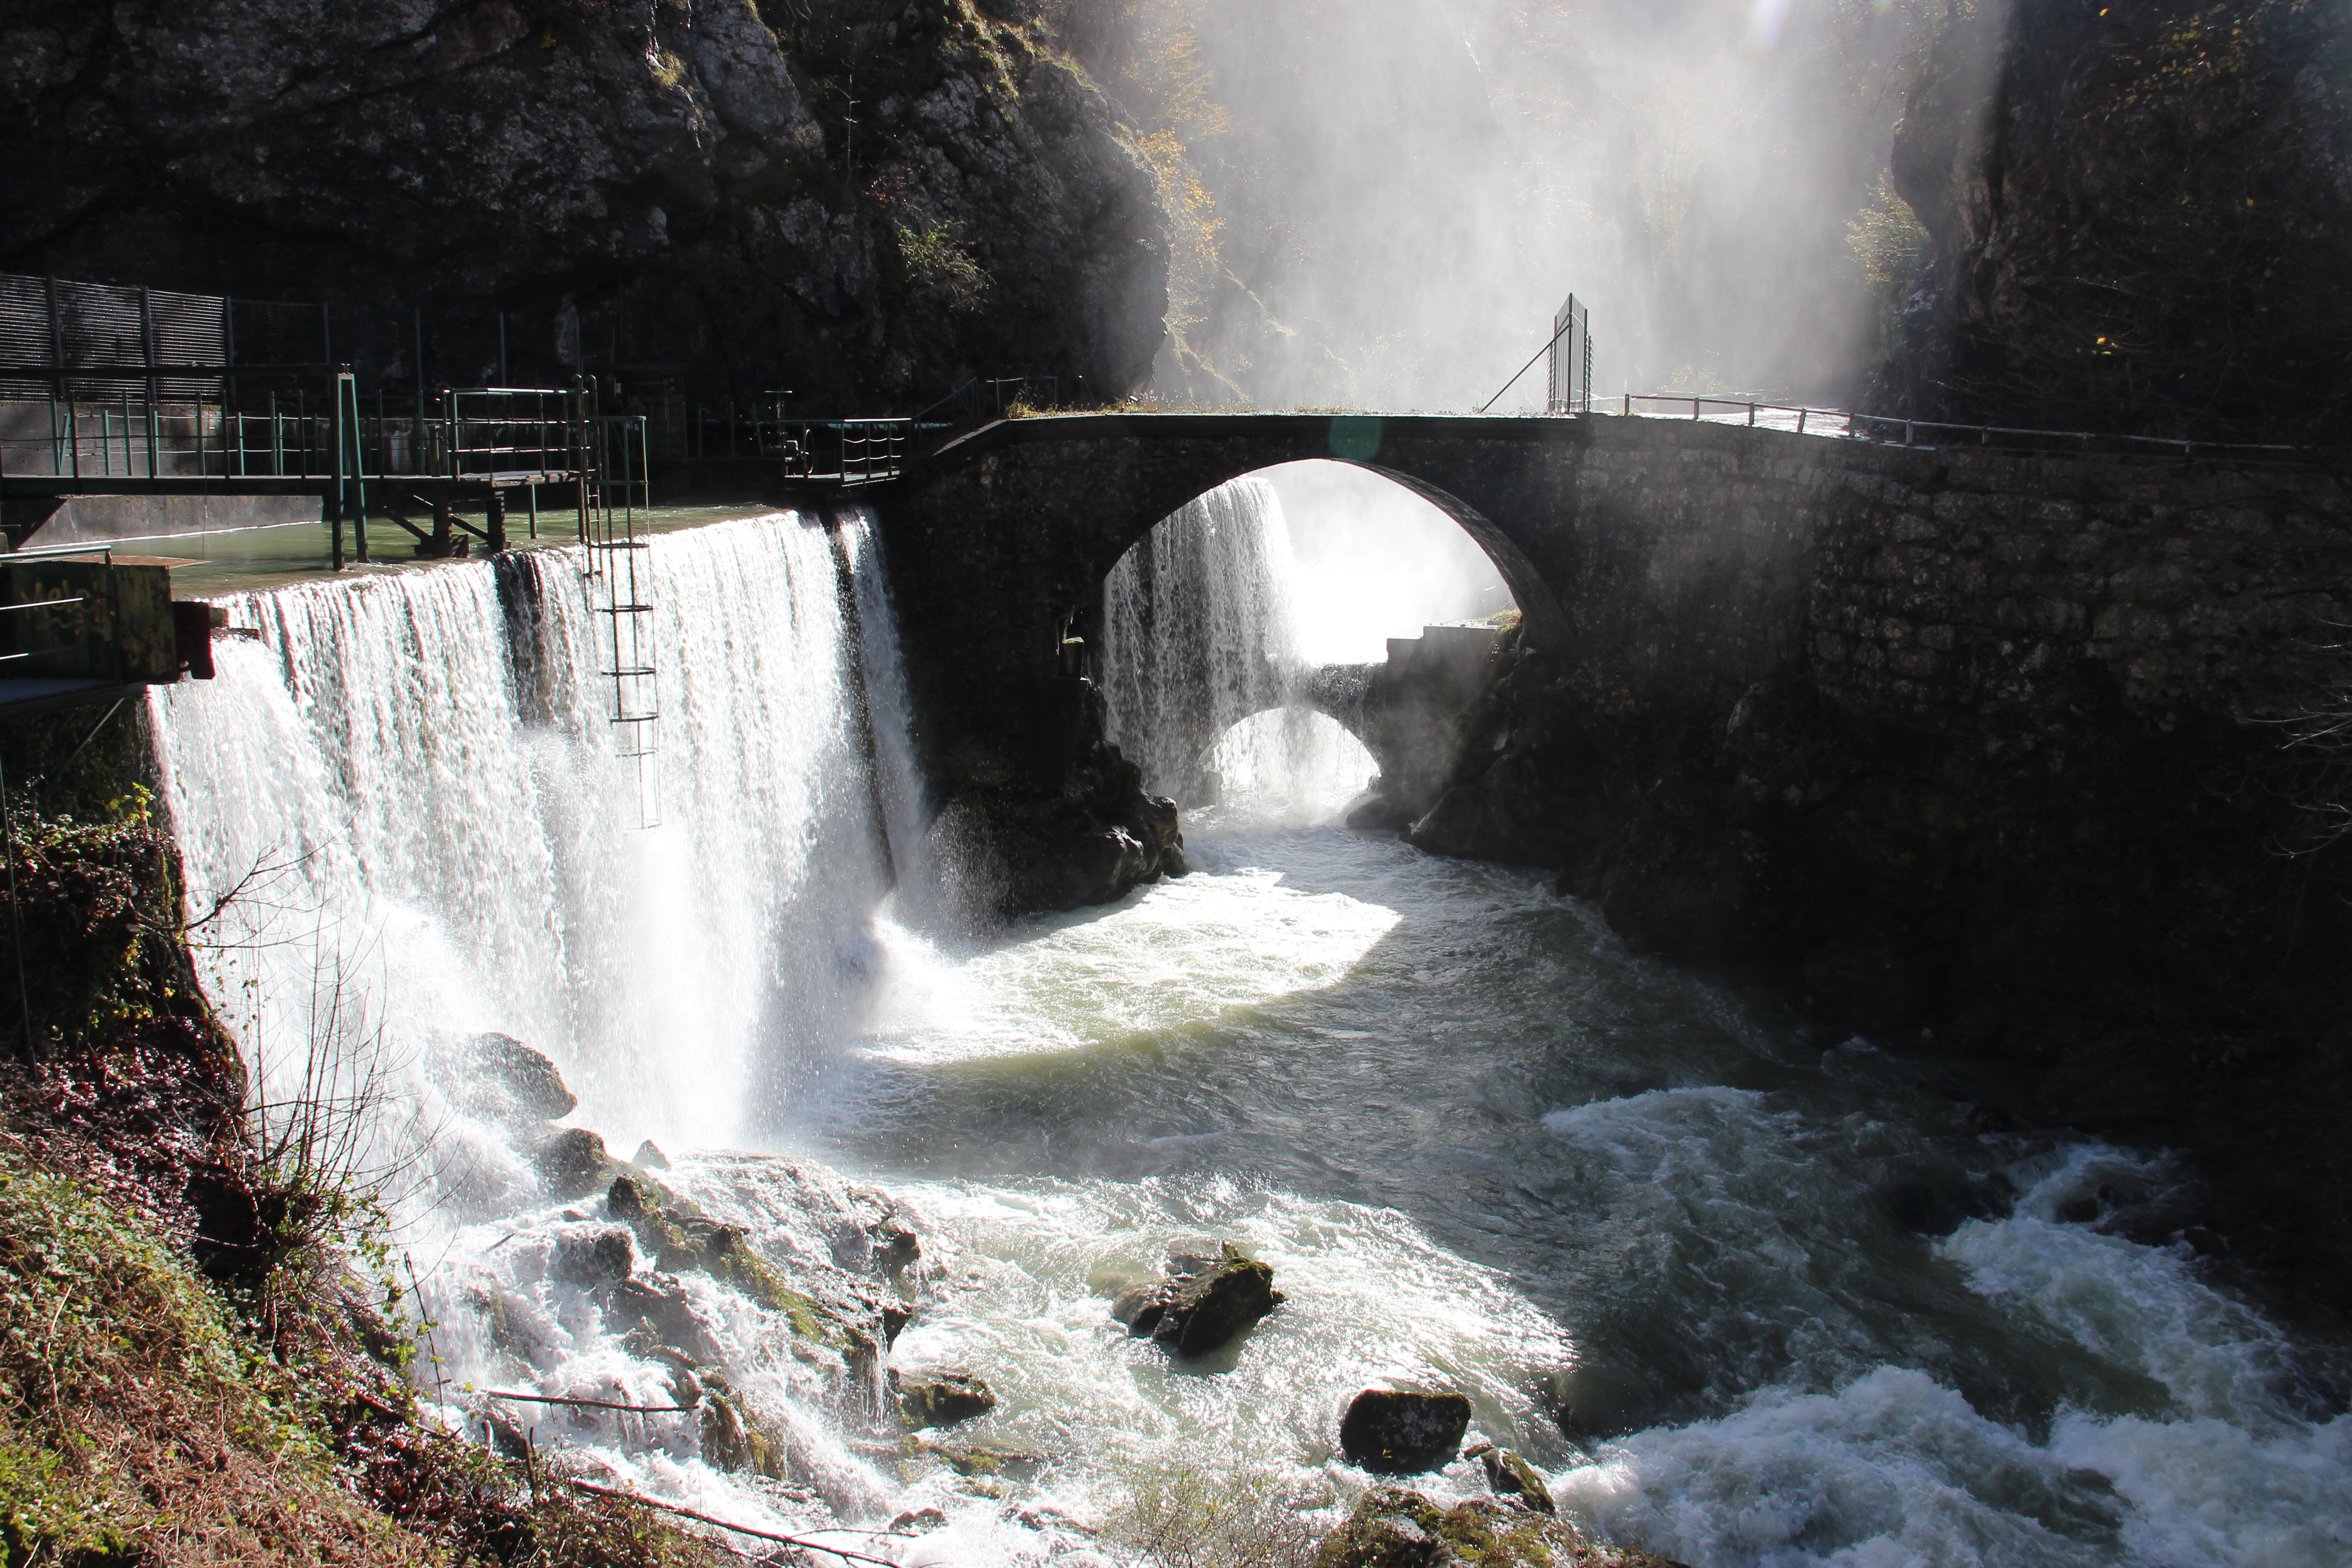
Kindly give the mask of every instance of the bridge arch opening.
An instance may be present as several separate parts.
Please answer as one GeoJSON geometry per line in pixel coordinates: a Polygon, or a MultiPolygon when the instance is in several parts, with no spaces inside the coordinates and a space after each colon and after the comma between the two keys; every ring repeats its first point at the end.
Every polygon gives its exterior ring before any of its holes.
{"type": "Polygon", "coordinates": [[[1280,464],[1229,480],[1180,507],[1137,538],[1108,572],[1069,628],[1107,706],[1109,739],[1143,769],[1145,787],[1191,808],[1223,804],[1226,813],[1295,820],[1336,816],[1378,771],[1359,697],[1398,638],[1413,647],[1428,626],[1504,621],[1518,608],[1507,578],[1486,542],[1424,493],[1376,468],[1330,459],[1280,464]]]}

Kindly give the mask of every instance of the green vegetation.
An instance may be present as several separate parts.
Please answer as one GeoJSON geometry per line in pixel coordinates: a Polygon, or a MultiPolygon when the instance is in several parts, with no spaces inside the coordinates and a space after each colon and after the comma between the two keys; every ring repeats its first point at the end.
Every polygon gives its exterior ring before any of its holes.
{"type": "Polygon", "coordinates": [[[308,1562],[340,1546],[380,1562],[426,1561],[424,1545],[341,1492],[327,1433],[311,1401],[316,1384],[272,1360],[157,1232],[79,1181],[32,1166],[16,1139],[0,1146],[0,1521],[12,1563],[133,1560],[191,1561],[308,1562]]]}
{"type": "Polygon", "coordinates": [[[897,226],[900,257],[910,283],[943,300],[953,310],[977,310],[992,281],[971,253],[960,242],[961,226],[942,223],[920,230],[902,224],[897,226]]]}
{"type": "Polygon", "coordinates": [[[1142,1469],[1129,1477],[1128,1496],[1107,1522],[1106,1533],[1135,1552],[1155,1568],[1307,1568],[1314,1563],[1320,1536],[1305,1510],[1319,1500],[1293,1495],[1278,1476],[1263,1469],[1244,1469],[1235,1474],[1213,1476],[1190,1467],[1142,1469]]]}

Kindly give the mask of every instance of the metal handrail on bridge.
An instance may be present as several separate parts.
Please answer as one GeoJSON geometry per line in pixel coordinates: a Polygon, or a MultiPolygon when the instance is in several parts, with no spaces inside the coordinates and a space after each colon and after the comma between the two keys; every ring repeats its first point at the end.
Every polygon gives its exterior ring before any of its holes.
{"type": "Polygon", "coordinates": [[[2186,458],[2200,449],[2210,452],[2290,453],[2304,449],[2288,444],[2232,443],[2116,433],[2062,431],[1922,420],[1897,416],[1856,414],[1847,410],[1774,404],[1759,400],[1673,393],[1642,395],[1622,394],[1622,413],[1632,416],[1636,404],[1663,404],[1691,408],[1691,419],[1729,422],[1744,410],[1748,426],[1759,426],[1760,416],[1796,416],[1794,426],[1774,425],[1763,426],[1850,438],[1909,448],[1943,447],[1952,442],[1920,439],[1922,433],[1948,432],[1972,437],[1979,447],[1995,447],[1994,437],[2019,438],[2038,442],[2081,443],[2086,449],[2098,442],[2116,442],[2177,451],[2186,458]],[[1808,421],[1847,421],[1843,431],[1807,427],[1808,421]],[[1703,409],[1711,406],[1729,411],[1722,416],[1708,416],[1703,409]],[[1864,427],[1891,434],[1870,435],[1864,427]],[[1900,429],[1899,441],[1890,433],[1900,429]]]}

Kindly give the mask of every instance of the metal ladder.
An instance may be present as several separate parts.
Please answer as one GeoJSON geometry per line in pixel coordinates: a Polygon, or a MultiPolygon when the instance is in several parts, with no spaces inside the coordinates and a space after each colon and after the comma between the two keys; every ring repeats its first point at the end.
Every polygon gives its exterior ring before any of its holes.
{"type": "Polygon", "coordinates": [[[576,381],[573,389],[574,460],[583,478],[579,488],[583,584],[595,637],[600,676],[607,684],[606,711],[618,753],[630,773],[636,827],[652,828],[661,824],[658,760],[659,711],[649,542],[635,535],[635,512],[649,504],[645,416],[596,415],[591,390],[576,381]]]}

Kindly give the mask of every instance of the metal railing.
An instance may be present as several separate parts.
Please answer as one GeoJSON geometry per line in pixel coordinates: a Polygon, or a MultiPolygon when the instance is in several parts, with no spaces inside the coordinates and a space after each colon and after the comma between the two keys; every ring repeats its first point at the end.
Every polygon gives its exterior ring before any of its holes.
{"type": "Polygon", "coordinates": [[[1638,405],[1663,405],[1676,412],[1687,406],[1692,419],[1855,439],[1909,448],[1938,448],[1964,443],[1988,447],[2020,446],[2036,450],[2096,450],[2102,443],[2190,458],[2200,451],[2286,454],[2303,449],[2288,444],[2238,443],[2116,433],[2066,431],[1965,424],[1860,414],[1840,409],[1776,404],[1754,399],[1673,393],[1641,395],[1621,395],[1622,414],[1633,416],[1638,405]]]}
{"type": "Polygon", "coordinates": [[[477,390],[444,389],[438,400],[439,418],[418,423],[432,457],[430,471],[454,479],[574,473],[583,467],[572,394],[551,388],[490,388],[477,390]]]}
{"type": "Polygon", "coordinates": [[[938,427],[975,425],[1004,416],[1022,408],[1050,409],[1061,406],[1059,377],[1026,375],[1011,377],[971,378],[913,416],[914,424],[938,427]]]}

